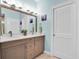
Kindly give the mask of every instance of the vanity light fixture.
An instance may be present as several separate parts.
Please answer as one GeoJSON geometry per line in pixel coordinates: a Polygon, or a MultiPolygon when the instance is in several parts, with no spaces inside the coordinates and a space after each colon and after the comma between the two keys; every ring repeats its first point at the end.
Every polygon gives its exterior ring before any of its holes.
{"type": "Polygon", "coordinates": [[[30,14],[30,10],[26,10],[28,14],[29,12],[30,14]]]}
{"type": "Polygon", "coordinates": [[[7,1],[3,1],[3,3],[9,6],[11,6],[7,1]]]}
{"type": "Polygon", "coordinates": [[[38,13],[35,13],[36,16],[38,13]]]}
{"type": "Polygon", "coordinates": [[[22,9],[22,7],[17,7],[20,9],[22,9]]]}
{"type": "Polygon", "coordinates": [[[27,12],[30,12],[30,10],[27,10],[27,12]]]}
{"type": "Polygon", "coordinates": [[[32,14],[35,12],[30,12],[32,14]]]}
{"type": "Polygon", "coordinates": [[[13,5],[12,3],[11,8],[15,8],[16,7],[14,3],[13,5]]]}
{"type": "Polygon", "coordinates": [[[36,16],[37,16],[37,13],[31,13],[36,16]]]}
{"type": "Polygon", "coordinates": [[[3,24],[4,24],[4,21],[0,22],[3,24]]]}
{"type": "Polygon", "coordinates": [[[3,1],[3,3],[8,4],[6,1],[3,1]]]}
{"type": "Polygon", "coordinates": [[[29,12],[31,10],[26,10],[29,12]]]}
{"type": "Polygon", "coordinates": [[[35,13],[36,15],[38,14],[36,13],[35,13]]]}
{"type": "Polygon", "coordinates": [[[15,8],[17,6],[14,4],[10,4],[6,1],[4,1],[2,2],[8,5],[12,8],[15,8]]]}

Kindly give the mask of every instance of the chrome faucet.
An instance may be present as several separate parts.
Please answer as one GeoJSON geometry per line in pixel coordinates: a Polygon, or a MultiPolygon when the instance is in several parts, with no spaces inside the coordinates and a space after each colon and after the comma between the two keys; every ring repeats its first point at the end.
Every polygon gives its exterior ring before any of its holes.
{"type": "Polygon", "coordinates": [[[12,31],[7,32],[11,35],[9,36],[12,37],[12,31]]]}

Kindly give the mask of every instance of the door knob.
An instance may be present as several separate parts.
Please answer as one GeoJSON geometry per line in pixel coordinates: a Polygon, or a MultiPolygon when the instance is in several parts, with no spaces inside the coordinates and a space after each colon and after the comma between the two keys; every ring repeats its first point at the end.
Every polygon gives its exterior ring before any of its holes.
{"type": "Polygon", "coordinates": [[[55,34],[52,35],[55,36],[55,34]]]}

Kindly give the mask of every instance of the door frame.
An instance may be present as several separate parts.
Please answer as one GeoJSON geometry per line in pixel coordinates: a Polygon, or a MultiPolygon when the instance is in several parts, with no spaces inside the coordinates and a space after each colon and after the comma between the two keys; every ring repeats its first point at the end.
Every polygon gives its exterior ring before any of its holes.
{"type": "MultiPolygon", "coordinates": [[[[53,49],[54,49],[54,44],[53,43],[54,43],[54,35],[53,34],[54,34],[54,11],[55,11],[55,9],[59,8],[67,5],[74,4],[74,2],[73,1],[68,1],[68,2],[61,3],[52,7],[52,17],[53,17],[52,19],[53,19],[52,21],[53,24],[52,25],[52,28],[51,28],[51,35],[52,37],[51,37],[51,55],[54,56],[53,52],[54,53],[53,49]]],[[[76,24],[76,39],[77,39],[77,24],[76,24]]],[[[77,42],[77,40],[76,41],[77,42]]],[[[77,21],[77,20],[76,20],[77,21]]],[[[77,22],[76,23],[77,23],[77,22]]],[[[77,45],[77,44],[76,44],[77,45]]],[[[77,51],[76,52],[77,52],[77,51]]]]}

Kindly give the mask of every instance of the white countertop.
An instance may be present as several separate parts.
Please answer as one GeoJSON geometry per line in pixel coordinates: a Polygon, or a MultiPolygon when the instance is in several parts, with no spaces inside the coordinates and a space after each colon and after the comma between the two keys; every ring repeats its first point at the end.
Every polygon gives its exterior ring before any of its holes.
{"type": "Polygon", "coordinates": [[[19,35],[11,37],[1,37],[0,39],[0,43],[9,42],[9,41],[20,40],[27,38],[37,37],[40,36],[44,36],[44,34],[33,34],[35,35],[31,35],[23,36],[19,35]]]}

